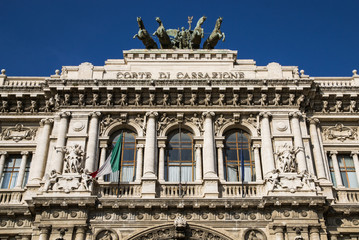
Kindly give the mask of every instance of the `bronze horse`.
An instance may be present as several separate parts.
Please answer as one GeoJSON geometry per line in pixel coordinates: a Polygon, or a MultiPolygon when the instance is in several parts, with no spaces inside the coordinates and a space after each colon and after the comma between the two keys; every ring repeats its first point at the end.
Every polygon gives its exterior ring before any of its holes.
{"type": "Polygon", "coordinates": [[[155,32],[153,34],[154,37],[156,35],[158,37],[161,47],[161,49],[171,49],[172,47],[171,39],[169,37],[167,33],[165,28],[164,27],[162,22],[158,16],[156,19],[156,20],[159,24],[159,26],[155,32]]]}
{"type": "Polygon", "coordinates": [[[145,28],[142,20],[141,17],[137,17],[137,21],[138,23],[139,29],[138,33],[133,36],[133,38],[137,38],[142,41],[143,44],[145,45],[146,49],[158,49],[158,47],[156,43],[151,37],[145,28]]]}
{"type": "Polygon", "coordinates": [[[204,43],[203,45],[203,49],[214,49],[214,48],[220,39],[222,39],[222,41],[225,41],[225,34],[221,32],[220,28],[221,26],[222,21],[222,17],[219,17],[216,22],[215,28],[214,29],[208,38],[204,43]]]}
{"type": "Polygon", "coordinates": [[[201,27],[204,22],[206,19],[205,15],[198,20],[197,24],[192,33],[190,39],[190,48],[193,49],[199,49],[200,47],[201,40],[204,36],[204,31],[202,27],[201,27]]]}

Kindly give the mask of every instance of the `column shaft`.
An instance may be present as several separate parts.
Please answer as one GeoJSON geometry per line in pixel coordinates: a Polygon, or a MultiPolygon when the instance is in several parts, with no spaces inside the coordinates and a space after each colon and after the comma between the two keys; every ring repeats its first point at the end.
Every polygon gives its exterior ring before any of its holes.
{"type": "Polygon", "coordinates": [[[52,125],[54,121],[52,120],[54,119],[42,119],[40,122],[40,126],[42,126],[42,130],[40,138],[38,139],[38,143],[36,148],[35,157],[33,155],[33,159],[30,167],[29,180],[30,181],[35,181],[40,182],[44,174],[46,164],[48,155],[49,143],[52,125]]]}
{"type": "Polygon", "coordinates": [[[0,179],[1,179],[3,172],[5,164],[5,163],[7,152],[3,151],[4,152],[0,152],[0,156],[1,154],[0,159],[0,179]]]}
{"type": "Polygon", "coordinates": [[[49,227],[41,227],[40,229],[39,240],[48,240],[49,236],[49,227]]]}
{"type": "Polygon", "coordinates": [[[311,119],[313,120],[310,120],[310,134],[313,147],[313,152],[315,165],[318,179],[326,179],[325,171],[323,163],[323,160],[321,152],[321,148],[317,132],[317,127],[316,125],[319,120],[315,119],[311,119]]]}
{"type": "MultiPolygon", "coordinates": [[[[107,145],[102,145],[101,148],[100,157],[100,161],[99,165],[100,167],[105,163],[106,159],[106,155],[107,145]]],[[[105,180],[104,179],[104,176],[102,176],[98,179],[101,181],[105,180]]]]}
{"type": "Polygon", "coordinates": [[[255,166],[256,178],[256,182],[261,181],[263,180],[262,175],[261,164],[260,153],[260,149],[259,151],[260,146],[259,144],[255,144],[253,147],[254,155],[255,166]]]}
{"type": "Polygon", "coordinates": [[[203,154],[203,165],[204,179],[209,178],[217,178],[217,176],[215,170],[215,151],[213,127],[212,117],[214,116],[214,112],[207,112],[203,114],[205,118],[204,123],[204,133],[203,154]]]}
{"type": "Polygon", "coordinates": [[[302,138],[302,133],[301,131],[299,119],[301,115],[301,114],[296,112],[294,113],[290,113],[291,120],[291,124],[294,138],[294,148],[299,150],[296,155],[298,167],[298,172],[301,173],[305,171],[307,171],[306,159],[304,150],[304,146],[302,138]]]}
{"type": "Polygon", "coordinates": [[[196,166],[196,181],[202,181],[202,162],[201,147],[203,147],[199,144],[196,144],[195,146],[196,166]]]}
{"type": "Polygon", "coordinates": [[[94,112],[90,113],[90,118],[91,116],[89,127],[89,134],[87,148],[87,156],[85,164],[85,169],[89,170],[91,172],[95,171],[96,169],[95,170],[97,163],[97,152],[98,146],[97,148],[98,139],[99,119],[98,119],[101,114],[98,112],[94,112]]]}
{"type": "Polygon", "coordinates": [[[275,232],[275,240],[284,240],[284,231],[283,227],[276,227],[275,232]]]}
{"type": "Polygon", "coordinates": [[[21,151],[22,157],[21,163],[20,165],[19,172],[16,183],[15,188],[22,188],[22,186],[24,178],[26,166],[27,161],[27,157],[29,153],[26,151],[22,152],[21,151]]]}
{"type": "Polygon", "coordinates": [[[340,172],[339,165],[337,158],[337,152],[335,151],[331,151],[333,152],[330,152],[331,157],[334,170],[335,177],[337,185],[337,187],[344,187],[343,184],[340,172]]]}
{"type": "Polygon", "coordinates": [[[310,231],[310,240],[320,240],[320,238],[319,229],[317,228],[311,228],[310,231]]]}
{"type": "Polygon", "coordinates": [[[261,127],[262,146],[261,151],[261,158],[263,161],[263,171],[264,175],[265,175],[275,169],[275,165],[273,153],[273,149],[271,135],[269,117],[272,115],[269,113],[265,113],[265,112],[260,114],[261,118],[262,116],[261,127]]]}
{"type": "Polygon", "coordinates": [[[65,112],[60,114],[60,125],[58,131],[58,137],[56,145],[56,149],[55,158],[53,164],[53,169],[60,173],[62,173],[63,169],[64,155],[64,148],[66,145],[66,136],[68,129],[70,113],[69,112],[65,112]]]}
{"type": "Polygon", "coordinates": [[[162,144],[158,147],[160,147],[159,154],[159,159],[158,176],[158,180],[160,181],[164,181],[165,179],[164,180],[165,170],[165,146],[166,145],[162,144]]]}
{"type": "Polygon", "coordinates": [[[151,112],[146,114],[148,117],[147,125],[146,130],[146,140],[144,158],[144,172],[143,177],[146,178],[154,178],[156,177],[155,172],[155,168],[156,146],[156,116],[159,114],[156,112],[151,112]]]}
{"type": "Polygon", "coordinates": [[[357,151],[353,152],[352,151],[352,155],[355,169],[357,180],[359,186],[359,161],[358,156],[359,152],[357,151]]]}
{"type": "Polygon", "coordinates": [[[223,149],[224,145],[223,144],[219,144],[218,146],[217,144],[218,158],[218,171],[219,179],[222,181],[226,180],[224,178],[224,164],[223,160],[224,162],[223,155],[223,149]]]}
{"type": "Polygon", "coordinates": [[[82,227],[77,227],[76,231],[75,240],[84,240],[85,238],[85,227],[81,226],[82,227]]]}
{"type": "Polygon", "coordinates": [[[136,167],[136,181],[138,182],[140,181],[142,177],[143,161],[143,148],[144,148],[143,144],[137,144],[137,148],[138,148],[137,152],[136,167]]]}

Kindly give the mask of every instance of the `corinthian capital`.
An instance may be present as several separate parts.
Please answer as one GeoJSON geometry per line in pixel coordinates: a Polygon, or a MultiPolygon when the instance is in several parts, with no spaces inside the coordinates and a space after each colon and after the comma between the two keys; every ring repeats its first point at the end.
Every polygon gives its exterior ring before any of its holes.
{"type": "Polygon", "coordinates": [[[89,113],[89,116],[93,118],[97,118],[101,116],[101,113],[99,112],[93,112],[89,113]]]}
{"type": "Polygon", "coordinates": [[[41,127],[45,125],[51,125],[54,121],[54,120],[50,118],[45,118],[47,119],[41,119],[40,121],[40,125],[41,127]]]}
{"type": "Polygon", "coordinates": [[[207,118],[211,118],[215,116],[215,113],[210,111],[206,111],[208,112],[204,112],[203,111],[202,116],[207,118]]]}
{"type": "Polygon", "coordinates": [[[150,118],[154,118],[158,116],[158,112],[156,112],[150,111],[152,112],[148,112],[147,111],[146,116],[150,118]]]}
{"type": "Polygon", "coordinates": [[[317,118],[311,118],[307,120],[311,123],[309,124],[313,124],[315,125],[321,122],[320,121],[318,118],[317,118]]]}
{"type": "Polygon", "coordinates": [[[273,115],[269,112],[260,112],[259,115],[260,117],[265,118],[269,118],[273,115]]]}
{"type": "Polygon", "coordinates": [[[291,112],[287,115],[289,115],[289,117],[294,118],[298,118],[298,119],[303,116],[302,115],[300,112],[296,111],[297,112],[291,112]]]}
{"type": "Polygon", "coordinates": [[[67,118],[71,116],[71,112],[63,112],[59,113],[60,118],[67,118]]]}

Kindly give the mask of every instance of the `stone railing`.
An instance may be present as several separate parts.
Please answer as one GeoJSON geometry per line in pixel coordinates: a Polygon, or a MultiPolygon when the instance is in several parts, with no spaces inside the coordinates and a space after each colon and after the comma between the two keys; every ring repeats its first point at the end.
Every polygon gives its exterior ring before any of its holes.
{"type": "Polygon", "coordinates": [[[339,203],[337,204],[344,203],[352,203],[359,204],[359,188],[355,188],[351,189],[350,188],[346,188],[340,189],[342,188],[336,188],[335,191],[335,203],[339,203]]]}
{"type": "Polygon", "coordinates": [[[24,190],[15,190],[5,189],[1,189],[0,192],[0,205],[6,205],[19,204],[23,204],[23,198],[24,190]]]}
{"type": "Polygon", "coordinates": [[[33,77],[25,78],[21,78],[15,77],[17,78],[8,77],[5,82],[4,85],[6,86],[23,87],[39,87],[43,82],[44,84],[45,80],[40,78],[33,77]]]}
{"type": "Polygon", "coordinates": [[[243,184],[237,183],[226,183],[221,185],[221,192],[220,196],[223,198],[229,198],[234,197],[239,198],[243,197],[248,198],[263,197],[261,196],[265,195],[265,190],[264,185],[260,185],[255,183],[246,183],[242,185],[243,184]]]}
{"type": "Polygon", "coordinates": [[[315,78],[315,82],[319,84],[322,87],[346,87],[354,85],[352,78],[315,78]]]}
{"type": "Polygon", "coordinates": [[[127,183],[125,184],[121,183],[119,187],[117,183],[110,183],[104,182],[106,183],[101,183],[99,184],[97,193],[99,197],[104,198],[108,198],[115,197],[119,196],[119,198],[140,198],[141,196],[141,191],[142,187],[141,184],[133,183],[127,183]],[[118,193],[119,190],[119,195],[118,193]]]}
{"type": "Polygon", "coordinates": [[[180,185],[177,183],[165,183],[160,185],[159,190],[160,194],[159,194],[161,198],[175,198],[179,197],[188,198],[194,198],[198,197],[199,198],[203,197],[203,188],[202,184],[189,183],[185,183],[180,185]]]}

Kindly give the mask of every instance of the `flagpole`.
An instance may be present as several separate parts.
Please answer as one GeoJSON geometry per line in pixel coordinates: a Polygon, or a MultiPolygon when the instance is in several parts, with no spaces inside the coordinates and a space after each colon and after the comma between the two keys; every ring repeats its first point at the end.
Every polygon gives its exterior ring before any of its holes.
{"type": "MultiPolygon", "coordinates": [[[[118,177],[117,193],[117,198],[119,198],[120,184],[121,168],[121,162],[119,164],[118,177]]],[[[122,129],[121,134],[119,140],[120,142],[121,140],[121,148],[119,149],[120,153],[120,161],[121,161],[122,155],[122,148],[124,147],[122,143],[123,139],[123,131],[122,129]]]]}

